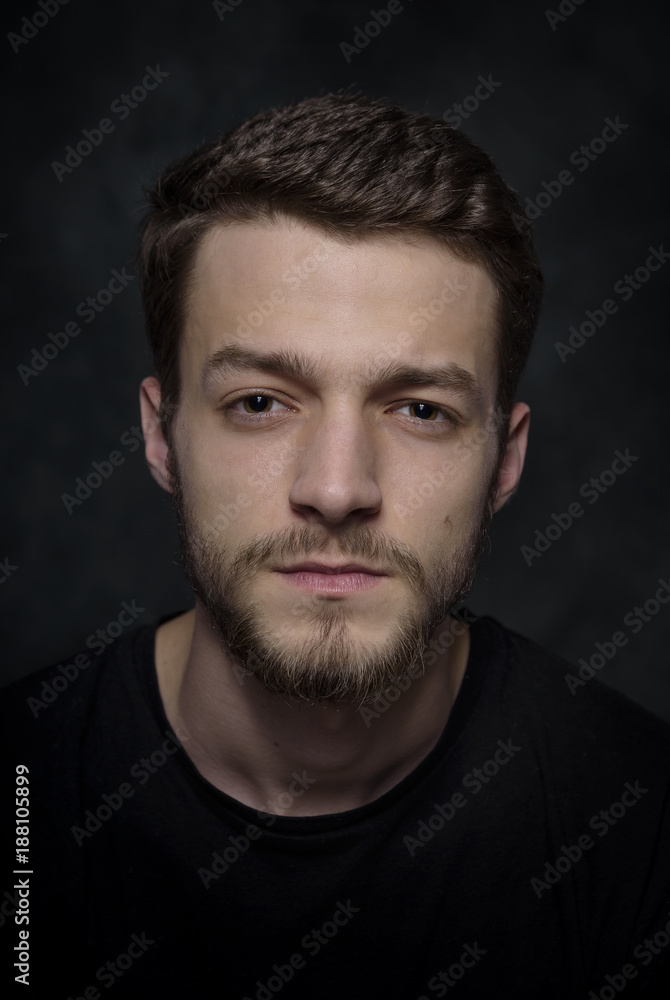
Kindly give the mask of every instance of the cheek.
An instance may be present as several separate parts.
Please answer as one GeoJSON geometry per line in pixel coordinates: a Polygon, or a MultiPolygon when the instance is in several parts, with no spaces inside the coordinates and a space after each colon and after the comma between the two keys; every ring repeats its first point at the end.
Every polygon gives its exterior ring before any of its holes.
{"type": "Polygon", "coordinates": [[[436,465],[419,470],[414,469],[409,482],[406,474],[398,477],[397,482],[402,484],[400,488],[395,490],[391,505],[392,515],[402,525],[423,536],[434,532],[445,536],[445,529],[459,530],[469,526],[480,514],[488,481],[488,465],[483,466],[480,455],[462,446],[436,465]]]}
{"type": "Polygon", "coordinates": [[[286,506],[299,455],[306,449],[291,438],[273,438],[271,442],[256,445],[248,440],[227,440],[224,444],[219,435],[209,433],[207,447],[197,461],[197,474],[201,483],[206,483],[208,493],[216,496],[236,499],[248,505],[256,502],[265,509],[286,506]]]}
{"type": "Polygon", "coordinates": [[[236,522],[247,519],[254,506],[254,501],[257,491],[248,483],[248,477],[240,476],[240,470],[232,467],[230,463],[212,469],[210,464],[201,465],[199,469],[199,503],[200,515],[205,522],[210,522],[214,528],[220,531],[228,528],[236,522]]]}
{"type": "Polygon", "coordinates": [[[212,445],[201,436],[197,441],[185,441],[182,437],[178,451],[180,476],[186,505],[198,526],[199,534],[204,538],[209,538],[227,528],[252,506],[254,491],[245,484],[244,476],[240,475],[239,464],[223,458],[212,445]]]}
{"type": "Polygon", "coordinates": [[[189,493],[193,500],[192,508],[203,532],[214,531],[218,534],[225,530],[246,535],[262,532],[278,525],[286,509],[290,482],[289,460],[295,457],[296,448],[279,443],[271,450],[260,455],[251,450],[248,444],[223,449],[217,441],[206,443],[200,441],[197,451],[191,448],[189,472],[184,471],[184,478],[188,477],[189,493]]]}

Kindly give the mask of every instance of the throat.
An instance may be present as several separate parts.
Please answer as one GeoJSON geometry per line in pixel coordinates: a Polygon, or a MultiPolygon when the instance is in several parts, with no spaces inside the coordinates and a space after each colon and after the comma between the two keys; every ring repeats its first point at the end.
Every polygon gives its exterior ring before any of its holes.
{"type": "Polygon", "coordinates": [[[159,689],[167,719],[183,741],[183,748],[200,774],[216,788],[251,808],[272,814],[314,816],[348,811],[375,801],[409,775],[436,746],[445,728],[464,675],[469,651],[469,634],[466,629],[450,649],[392,699],[384,696],[372,704],[353,706],[328,703],[309,705],[268,695],[251,676],[240,681],[207,620],[199,620],[197,608],[160,625],[156,634],[156,667],[159,689]]]}

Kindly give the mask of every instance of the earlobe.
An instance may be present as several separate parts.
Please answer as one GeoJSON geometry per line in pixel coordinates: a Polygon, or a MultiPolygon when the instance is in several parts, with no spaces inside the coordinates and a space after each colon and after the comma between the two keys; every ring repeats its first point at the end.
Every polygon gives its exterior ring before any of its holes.
{"type": "Polygon", "coordinates": [[[151,375],[143,380],[140,387],[140,404],[142,428],[145,444],[145,457],[153,477],[164,490],[171,493],[169,476],[167,470],[168,445],[163,434],[161,422],[159,417],[161,397],[161,388],[158,379],[151,375]]]}
{"type": "Polygon", "coordinates": [[[508,437],[505,453],[498,474],[498,491],[494,509],[495,513],[501,509],[514,493],[518,485],[523,468],[527,448],[530,418],[530,409],[527,404],[518,402],[514,404],[510,417],[508,437]]]}

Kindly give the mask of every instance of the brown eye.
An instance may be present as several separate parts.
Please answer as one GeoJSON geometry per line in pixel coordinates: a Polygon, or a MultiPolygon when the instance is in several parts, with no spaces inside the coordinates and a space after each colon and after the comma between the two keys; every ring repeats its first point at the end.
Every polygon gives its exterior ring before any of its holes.
{"type": "Polygon", "coordinates": [[[272,397],[260,395],[255,395],[247,397],[242,400],[245,411],[251,413],[260,413],[268,411],[268,405],[270,408],[273,402],[272,397]]]}
{"type": "Polygon", "coordinates": [[[411,415],[420,419],[435,421],[440,411],[435,407],[429,404],[419,402],[408,404],[410,411],[415,411],[410,413],[411,415]]]}

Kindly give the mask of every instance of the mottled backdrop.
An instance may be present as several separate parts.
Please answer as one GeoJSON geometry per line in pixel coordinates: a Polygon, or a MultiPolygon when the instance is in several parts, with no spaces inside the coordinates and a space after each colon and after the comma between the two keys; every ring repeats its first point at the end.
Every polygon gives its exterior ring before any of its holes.
{"type": "Polygon", "coordinates": [[[521,488],[509,507],[499,514],[470,604],[574,661],[592,661],[603,680],[669,718],[670,558],[667,546],[668,496],[668,274],[668,46],[661,5],[604,0],[460,3],[408,0],[389,3],[151,0],[102,4],[25,0],[4,6],[3,205],[0,221],[3,310],[4,504],[0,586],[4,618],[2,681],[65,658],[118,618],[123,602],[137,609],[140,623],[189,605],[168,500],[147,474],[138,436],[137,384],[151,369],[132,264],[143,187],[165,163],[258,110],[349,85],[460,125],[493,156],[534,222],[549,289],[537,340],[519,395],[532,407],[531,446],[521,488]],[[80,505],[65,504],[62,498],[115,450],[123,460],[80,505]],[[578,502],[584,513],[569,526],[565,511],[578,502]]]}

